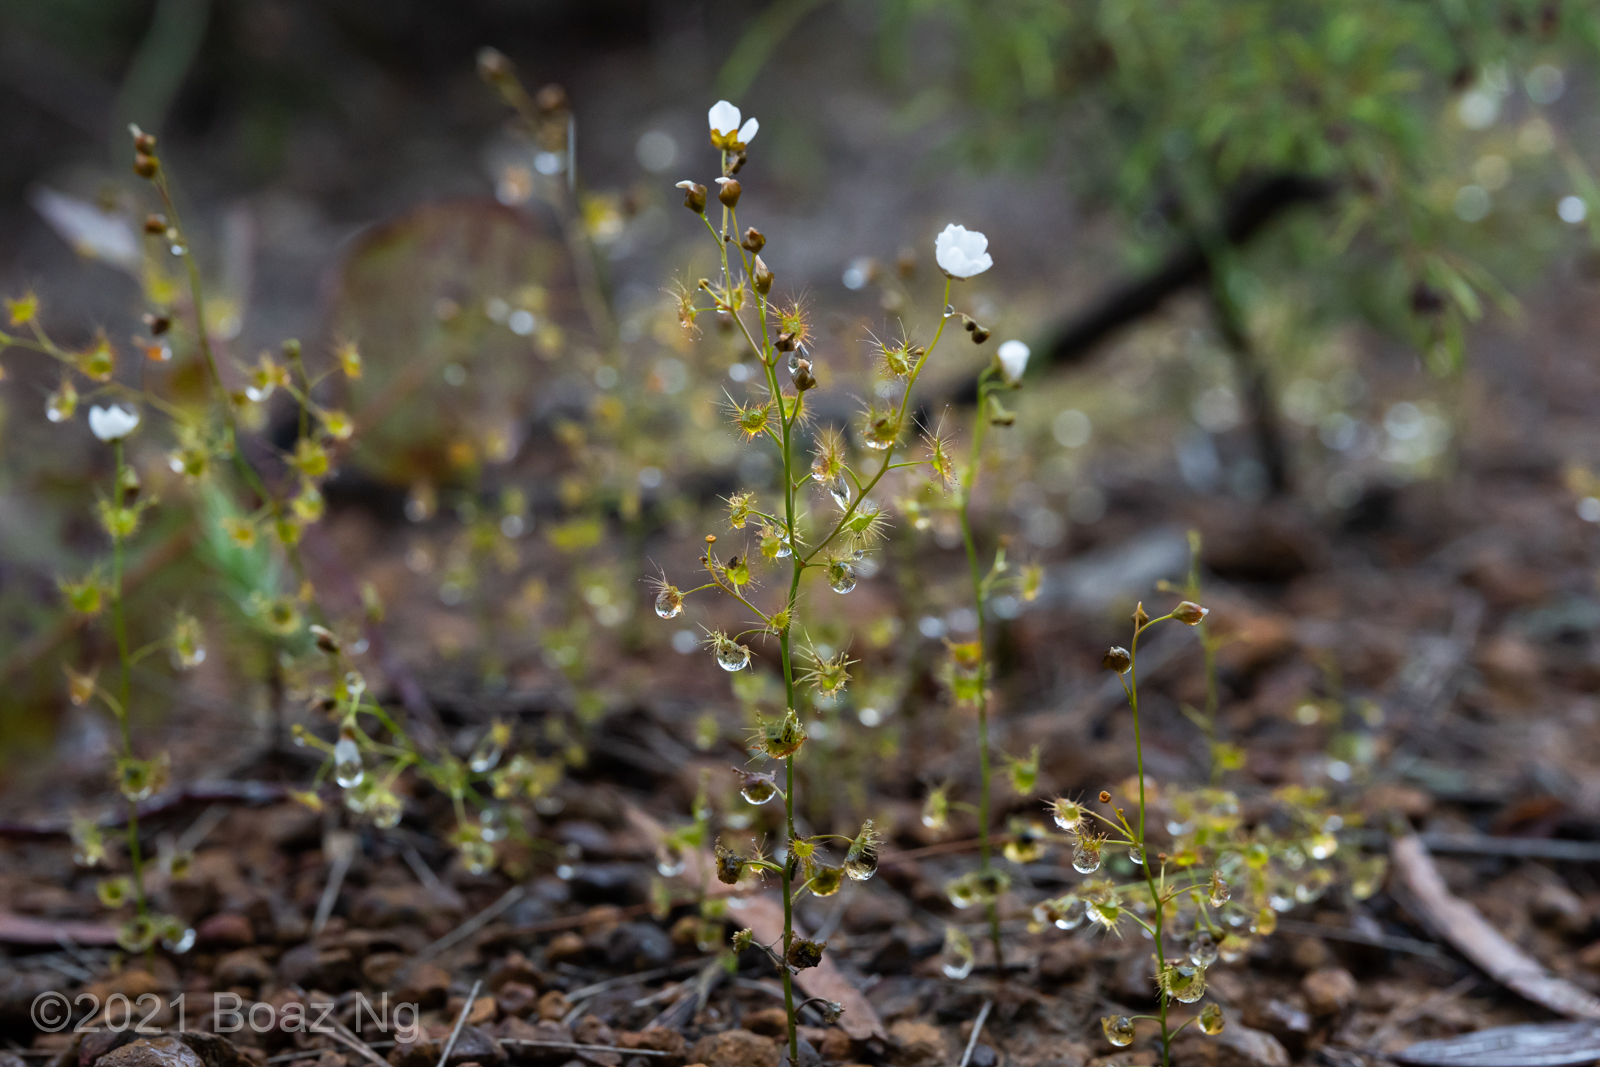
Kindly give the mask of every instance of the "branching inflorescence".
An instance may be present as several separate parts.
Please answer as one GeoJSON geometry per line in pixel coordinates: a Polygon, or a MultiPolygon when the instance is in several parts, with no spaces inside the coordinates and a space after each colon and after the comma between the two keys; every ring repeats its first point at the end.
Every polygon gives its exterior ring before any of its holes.
{"type": "Polygon", "coordinates": [[[812,328],[804,302],[773,299],[774,274],[762,255],[767,239],[756,227],[740,228],[737,210],[743,192],[738,176],[760,124],[723,100],[709,111],[710,136],[722,163],[714,187],[683,181],[684,205],[699,217],[716,247],[720,271],[679,294],[680,318],[691,329],[699,315],[710,312],[739,332],[758,364],[762,385],[753,399],[728,401],[733,428],[747,441],[764,442],[776,452],[782,474],[776,506],[764,507],[753,490],[739,491],[729,501],[729,527],[754,533],[754,549],[722,556],[713,533],[700,560],[708,580],[682,590],[662,576],[655,582],[655,609],[662,618],[675,618],[693,593],[717,592],[731,599],[751,615],[742,632],[708,631],[706,642],[720,668],[734,673],[751,664],[750,638],[775,640],[784,681],[785,711],[757,722],[751,746],[757,758],[782,762],[782,782],[762,777],[743,793],[753,804],[782,797],[787,812],[781,859],[742,859],[719,845],[719,877],[732,882],[749,868],[778,875],[786,919],[781,954],[792,1063],[800,1062],[791,971],[819,963],[824,947],[795,934],[792,909],[797,891],[830,896],[848,879],[869,879],[877,868],[877,833],[869,823],[847,844],[843,862],[831,865],[820,851],[828,837],[801,837],[795,829],[795,760],[808,736],[797,711],[797,687],[833,696],[849,685],[851,661],[846,650],[821,647],[806,636],[802,582],[809,574],[821,577],[835,594],[849,594],[858,582],[858,565],[881,541],[890,525],[885,509],[872,495],[892,470],[930,467],[941,480],[950,474],[945,444],[930,437],[930,459],[904,459],[911,392],[950,320],[959,316],[949,304],[953,284],[991,267],[985,236],[953,225],[939,235],[935,253],[945,276],[937,329],[926,347],[905,341],[882,345],[882,367],[893,388],[864,410],[856,434],[858,453],[836,427],[811,432],[808,393],[819,386],[812,328]],[[763,564],[789,570],[776,601],[757,605],[754,575],[763,564]],[[807,486],[820,491],[817,510],[807,508],[807,486]],[[812,458],[807,465],[800,454],[809,442],[812,458]]]}

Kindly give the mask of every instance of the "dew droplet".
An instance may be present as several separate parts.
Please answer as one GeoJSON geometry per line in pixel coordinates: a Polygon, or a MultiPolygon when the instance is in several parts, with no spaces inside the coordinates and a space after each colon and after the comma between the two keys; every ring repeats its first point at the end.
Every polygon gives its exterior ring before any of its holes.
{"type": "Polygon", "coordinates": [[[1137,865],[1143,865],[1144,861],[1144,854],[1142,849],[1137,846],[1130,846],[1128,855],[1130,860],[1137,865]]]}
{"type": "Polygon", "coordinates": [[[1073,930],[1082,924],[1087,914],[1087,907],[1081,899],[1074,895],[1068,895],[1060,900],[1054,923],[1061,930],[1073,930]]]}
{"type": "Polygon", "coordinates": [[[857,579],[855,567],[849,562],[842,560],[834,560],[829,562],[827,569],[828,581],[831,589],[835,592],[841,594],[848,594],[856,587],[857,579]]]}
{"type": "Polygon", "coordinates": [[[655,612],[661,619],[669,619],[674,618],[681,614],[683,607],[682,596],[676,589],[669,586],[660,592],[655,601],[655,612]]]}
{"type": "Polygon", "coordinates": [[[1188,957],[1191,963],[1202,968],[1210,966],[1217,959],[1218,953],[1216,944],[1210,932],[1201,931],[1189,946],[1188,957]]]}
{"type": "Polygon", "coordinates": [[[1098,870],[1101,864],[1101,849],[1098,842],[1092,843],[1080,840],[1075,846],[1072,856],[1072,867],[1081,874],[1090,874],[1098,870]]]}
{"type": "Polygon", "coordinates": [[[1174,999],[1181,1003],[1190,1004],[1197,1002],[1204,996],[1206,986],[1205,969],[1188,964],[1178,964],[1169,968],[1168,975],[1168,985],[1174,999]]]}
{"type": "Polygon", "coordinates": [[[946,977],[955,980],[961,980],[969,976],[975,965],[975,953],[969,937],[957,927],[947,926],[943,950],[942,970],[946,977]]]}
{"type": "Polygon", "coordinates": [[[751,655],[748,648],[730,640],[725,640],[716,649],[715,657],[718,664],[723,670],[730,672],[736,672],[743,669],[749,665],[751,655]]]}
{"type": "Polygon", "coordinates": [[[496,735],[496,730],[492,728],[478,742],[469,757],[469,766],[474,773],[485,773],[493,769],[499,762],[503,754],[503,747],[496,735]]]}
{"type": "Polygon", "coordinates": [[[349,789],[360,785],[364,778],[364,770],[361,754],[358,745],[352,737],[344,736],[334,745],[334,771],[337,784],[344,788],[349,789]]]}
{"type": "Polygon", "coordinates": [[[830,482],[825,484],[825,488],[838,507],[847,510],[851,502],[851,492],[844,478],[836,478],[830,482]]]}
{"type": "Polygon", "coordinates": [[[1104,1016],[1101,1021],[1103,1032],[1108,1042],[1117,1047],[1127,1047],[1133,1043],[1135,1035],[1134,1024],[1128,1016],[1104,1016]]]}

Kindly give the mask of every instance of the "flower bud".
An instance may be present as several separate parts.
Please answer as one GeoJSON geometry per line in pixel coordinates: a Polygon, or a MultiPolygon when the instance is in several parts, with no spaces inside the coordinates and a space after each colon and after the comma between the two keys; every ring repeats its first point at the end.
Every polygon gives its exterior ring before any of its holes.
{"type": "Polygon", "coordinates": [[[774,347],[780,351],[793,351],[797,346],[797,338],[796,334],[790,331],[779,332],[781,333],[774,342],[774,347]]]}
{"type": "Polygon", "coordinates": [[[320,625],[311,625],[310,632],[314,635],[317,647],[326,654],[337,654],[340,649],[340,645],[335,635],[328,629],[320,625]]]}
{"type": "Polygon", "coordinates": [[[753,253],[759,253],[765,246],[765,236],[753,227],[748,227],[740,246],[753,253]]]}
{"type": "Polygon", "coordinates": [[[1132,616],[1132,620],[1136,628],[1143,628],[1149,621],[1148,612],[1143,608],[1142,601],[1137,604],[1132,616]]]}
{"type": "Polygon", "coordinates": [[[684,206],[699,214],[704,214],[707,201],[707,190],[705,186],[687,180],[676,183],[675,187],[685,190],[684,206]]]}
{"type": "Polygon", "coordinates": [[[753,277],[753,282],[757,292],[764,296],[770,293],[774,280],[774,275],[758,254],[755,258],[753,277]]]}
{"type": "Polygon", "coordinates": [[[144,232],[148,235],[161,235],[165,233],[168,227],[167,220],[161,215],[152,213],[147,216],[144,222],[144,232]]]}
{"type": "Polygon", "coordinates": [[[129,128],[136,152],[147,155],[153,155],[157,144],[155,136],[144,132],[137,124],[130,124],[129,128]]]}
{"type": "Polygon", "coordinates": [[[563,87],[559,84],[551,83],[540,89],[534,96],[534,104],[540,112],[546,115],[568,110],[568,97],[563,87]]]}
{"type": "Polygon", "coordinates": [[[799,359],[796,364],[792,377],[797,389],[801,392],[814,388],[818,383],[812,368],[811,360],[799,359]]]}
{"type": "Polygon", "coordinates": [[[718,199],[723,205],[729,208],[736,207],[742,191],[740,183],[736,179],[728,177],[719,177],[715,180],[719,184],[718,199]]]}
{"type": "Polygon", "coordinates": [[[1173,612],[1173,617],[1179,621],[1188,625],[1194,626],[1204,619],[1210,610],[1191,601],[1183,601],[1173,612]]]}
{"type": "Polygon", "coordinates": [[[503,53],[491,47],[483,47],[477,54],[477,70],[482,79],[491,84],[498,85],[512,78],[514,74],[514,68],[511,62],[503,53]]]}
{"type": "Polygon", "coordinates": [[[1119,674],[1124,673],[1132,666],[1132,660],[1128,651],[1120,646],[1112,646],[1104,655],[1102,659],[1102,666],[1119,674]]]}
{"type": "Polygon", "coordinates": [[[136,153],[132,171],[141,178],[152,179],[157,175],[158,165],[155,157],[142,153],[136,153]]]}
{"type": "Polygon", "coordinates": [[[978,326],[971,331],[972,339],[975,344],[982,344],[990,337],[991,332],[987,327],[978,326]]]}

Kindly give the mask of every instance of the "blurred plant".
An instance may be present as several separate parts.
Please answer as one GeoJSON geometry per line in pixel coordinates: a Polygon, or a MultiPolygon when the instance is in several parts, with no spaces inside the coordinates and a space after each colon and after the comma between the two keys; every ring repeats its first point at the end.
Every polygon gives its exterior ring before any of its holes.
{"type": "MultiPolygon", "coordinates": [[[[1011,340],[1000,345],[989,366],[980,372],[968,462],[957,470],[948,443],[936,435],[930,437],[928,462],[938,483],[955,489],[954,506],[958,513],[970,578],[976,624],[975,640],[948,644],[947,682],[958,702],[975,706],[977,712],[980,789],[977,811],[981,863],[977,872],[956,878],[947,888],[947,895],[958,908],[980,902],[984,905],[997,970],[1005,969],[997,901],[1010,885],[1007,876],[992,865],[991,828],[991,755],[989,735],[989,682],[992,672],[988,657],[987,601],[1000,589],[1014,589],[1023,599],[1034,600],[1039,589],[1040,569],[1030,565],[1013,574],[1007,559],[1007,541],[1003,538],[986,573],[981,564],[971,521],[971,501],[983,460],[984,433],[988,426],[1010,427],[1016,416],[1002,405],[998,393],[1020,388],[1030,353],[1023,341],[1011,340]]],[[[1029,761],[1011,761],[1013,784],[1023,796],[1031,792],[1037,766],[1037,751],[1029,761]]],[[[968,316],[962,316],[965,328],[975,343],[983,344],[990,331],[968,316]]]]}
{"type": "MultiPolygon", "coordinates": [[[[1206,692],[1204,709],[1197,709],[1186,704],[1180,709],[1201,731],[1207,747],[1208,771],[1211,784],[1216,786],[1226,772],[1243,768],[1244,753],[1237,745],[1220,739],[1218,733],[1219,688],[1217,669],[1217,651],[1229,641],[1227,637],[1212,634],[1210,623],[1203,619],[1193,625],[1203,651],[1206,692]]],[[[1184,587],[1179,591],[1164,579],[1156,587],[1165,592],[1180,592],[1188,601],[1197,602],[1203,600],[1200,576],[1202,557],[1202,539],[1198,530],[1189,530],[1190,565],[1184,587]]]]}

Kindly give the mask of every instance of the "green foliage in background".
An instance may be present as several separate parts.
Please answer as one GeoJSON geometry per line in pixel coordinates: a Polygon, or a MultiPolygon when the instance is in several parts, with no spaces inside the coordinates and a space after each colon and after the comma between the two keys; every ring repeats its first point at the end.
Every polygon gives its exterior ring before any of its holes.
{"type": "MultiPolygon", "coordinates": [[[[1255,180],[1289,174],[1328,182],[1331,208],[1281,228],[1259,257],[1280,256],[1321,273],[1315,307],[1339,315],[1357,314],[1412,339],[1438,373],[1460,366],[1464,325],[1480,316],[1485,297],[1513,307],[1504,286],[1544,264],[1559,235],[1557,204],[1568,195],[1586,200],[1591,227],[1599,204],[1582,141],[1563,128],[1571,100],[1592,95],[1592,61],[1600,41],[1600,18],[1592,4],[1512,0],[1444,0],[1434,3],[1331,0],[883,0],[880,9],[885,65],[920,97],[911,110],[926,115],[945,109],[967,116],[959,146],[985,163],[1060,165],[1085,203],[1119,211],[1131,266],[1149,262],[1183,237],[1196,237],[1230,288],[1248,290],[1250,280],[1217,237],[1225,205],[1255,180]],[[946,87],[930,87],[909,43],[928,20],[948,28],[964,76],[946,87]]],[[[1256,280],[1282,264],[1251,263],[1256,280]]]]}

